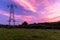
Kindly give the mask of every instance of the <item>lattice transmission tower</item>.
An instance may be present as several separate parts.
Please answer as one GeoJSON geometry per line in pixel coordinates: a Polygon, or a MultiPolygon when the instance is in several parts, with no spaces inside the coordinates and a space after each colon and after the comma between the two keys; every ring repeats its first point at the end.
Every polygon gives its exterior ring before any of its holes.
{"type": "Polygon", "coordinates": [[[13,24],[14,26],[16,21],[15,20],[14,12],[14,8],[17,6],[13,4],[9,4],[11,5],[8,5],[8,7],[10,10],[9,22],[8,20],[10,26],[12,21],[13,24]]]}

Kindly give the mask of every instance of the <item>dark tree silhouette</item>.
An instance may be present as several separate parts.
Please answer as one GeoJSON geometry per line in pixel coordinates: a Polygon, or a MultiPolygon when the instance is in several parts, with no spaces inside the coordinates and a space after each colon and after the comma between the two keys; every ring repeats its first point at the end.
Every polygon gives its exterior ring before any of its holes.
{"type": "Polygon", "coordinates": [[[25,21],[21,24],[23,25],[27,25],[29,24],[25,21]]]}

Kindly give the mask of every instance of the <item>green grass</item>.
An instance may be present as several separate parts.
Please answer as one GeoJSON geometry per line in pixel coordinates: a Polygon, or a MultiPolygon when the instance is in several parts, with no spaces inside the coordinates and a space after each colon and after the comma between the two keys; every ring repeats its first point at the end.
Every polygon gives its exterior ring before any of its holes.
{"type": "Polygon", "coordinates": [[[10,29],[0,28],[0,40],[60,40],[60,30],[53,30],[51,29],[52,30],[46,29],[16,29],[18,28],[14,29],[10,29]]]}

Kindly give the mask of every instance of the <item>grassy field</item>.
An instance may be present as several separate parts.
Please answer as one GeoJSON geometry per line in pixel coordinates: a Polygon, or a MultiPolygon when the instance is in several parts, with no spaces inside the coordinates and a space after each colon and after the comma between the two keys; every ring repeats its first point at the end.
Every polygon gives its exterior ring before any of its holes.
{"type": "Polygon", "coordinates": [[[10,29],[0,28],[0,40],[60,40],[60,30],[53,30],[51,29],[52,30],[48,29],[16,29],[18,28],[14,29],[10,29]]]}

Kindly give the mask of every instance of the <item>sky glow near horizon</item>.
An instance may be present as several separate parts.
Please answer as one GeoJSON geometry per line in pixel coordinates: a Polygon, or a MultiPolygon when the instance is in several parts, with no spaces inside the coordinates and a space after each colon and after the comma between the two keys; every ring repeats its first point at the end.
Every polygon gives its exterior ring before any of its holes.
{"type": "Polygon", "coordinates": [[[60,21],[60,0],[0,0],[0,23],[3,24],[8,24],[8,21],[6,20],[9,20],[9,8],[7,8],[7,4],[8,6],[11,2],[12,3],[18,7],[16,8],[15,9],[15,17],[16,21],[18,21],[20,23],[24,22],[22,21],[27,21],[29,23],[33,23],[37,22],[35,23],[46,22],[53,22],[60,21]]]}

